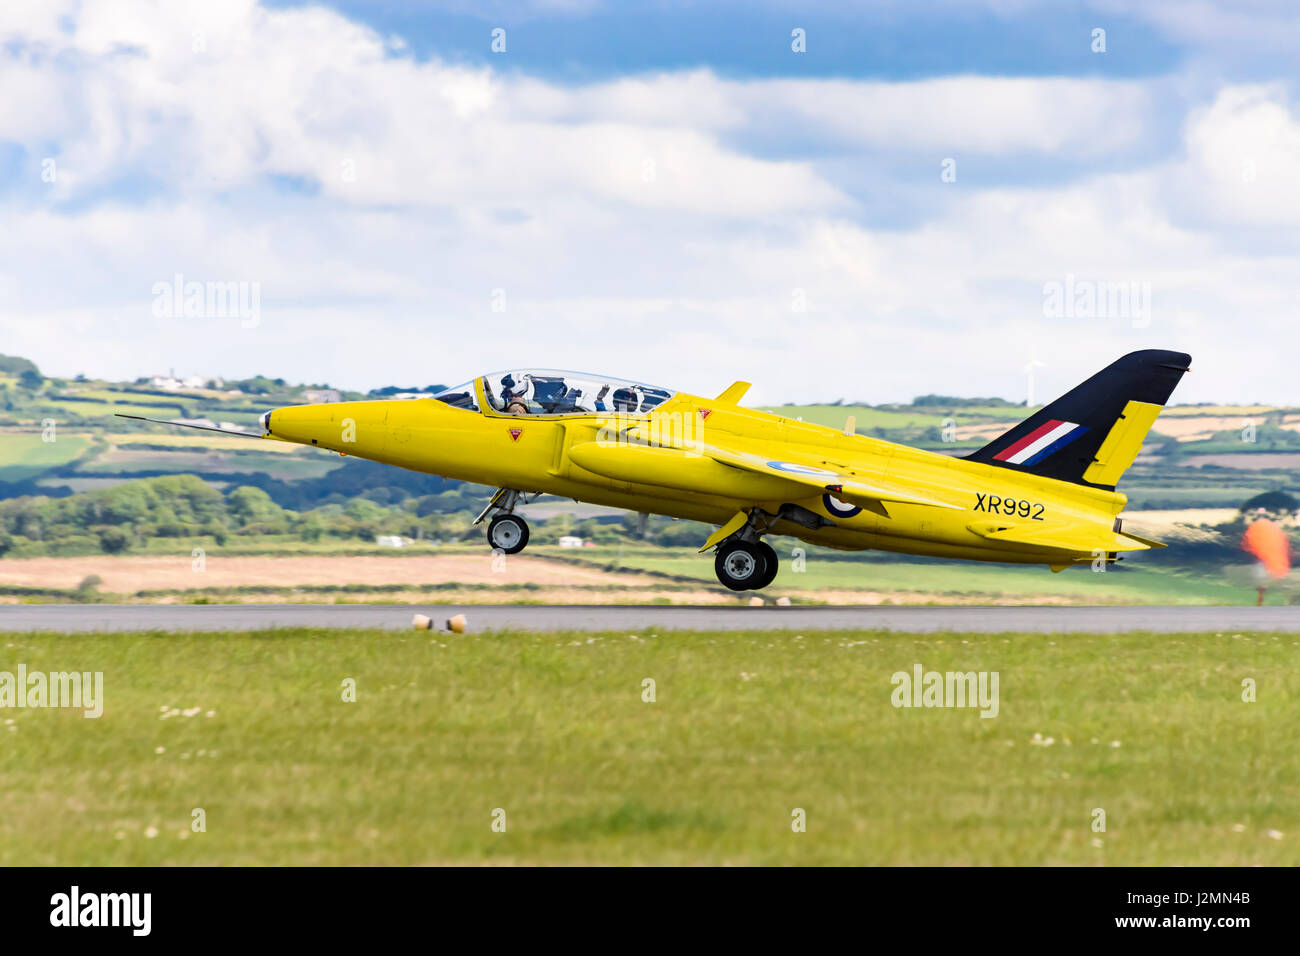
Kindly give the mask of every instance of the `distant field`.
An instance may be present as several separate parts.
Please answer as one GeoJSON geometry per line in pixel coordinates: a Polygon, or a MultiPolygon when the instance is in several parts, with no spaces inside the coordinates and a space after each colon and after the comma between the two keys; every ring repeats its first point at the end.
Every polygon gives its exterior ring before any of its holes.
{"type": "Polygon", "coordinates": [[[150,405],[126,402],[109,404],[94,402],[80,402],[54,399],[44,403],[68,415],[95,419],[110,418],[117,413],[151,417],[178,417],[185,406],[177,402],[150,405]]]}
{"type": "MultiPolygon", "coordinates": [[[[1160,510],[1188,508],[1194,510],[1217,507],[1226,507],[1235,511],[1242,502],[1253,496],[1269,489],[1267,485],[1257,484],[1242,486],[1221,484],[1217,487],[1211,486],[1202,487],[1126,486],[1121,488],[1128,498],[1130,508],[1160,510]]],[[[1222,476],[1214,476],[1218,481],[1223,482],[1222,476]]]]}
{"type": "Polygon", "coordinates": [[[1183,406],[1173,405],[1162,409],[1161,416],[1256,416],[1278,411],[1277,407],[1257,405],[1183,406]]]}
{"type": "Polygon", "coordinates": [[[1175,437],[1181,440],[1197,438],[1207,438],[1214,433],[1229,430],[1238,430],[1244,427],[1249,418],[1245,416],[1166,416],[1162,413],[1152,426],[1152,431],[1157,434],[1175,437]]]}
{"type": "Polygon", "coordinates": [[[155,405],[174,406],[179,401],[192,401],[201,400],[201,396],[193,394],[157,395],[126,391],[117,391],[106,389],[88,389],[76,391],[69,390],[68,394],[80,398],[93,399],[111,404],[128,403],[140,405],[155,405]]]}
{"type": "MultiPolygon", "coordinates": [[[[73,557],[8,557],[0,560],[0,587],[71,592],[88,575],[99,575],[105,595],[118,599],[167,602],[192,600],[283,601],[385,600],[407,603],[472,601],[476,603],[742,603],[753,595],[727,591],[715,580],[712,555],[646,545],[573,550],[541,545],[496,564],[485,545],[417,546],[407,549],[382,549],[361,541],[264,543],[262,549],[235,540],[225,549],[206,541],[155,539],[145,554],[73,557]],[[192,548],[205,549],[203,572],[194,571],[192,548]]],[[[1055,575],[1044,567],[887,559],[875,554],[849,559],[815,550],[806,557],[806,571],[794,571],[789,542],[775,542],[784,564],[775,582],[760,593],[768,602],[784,596],[799,604],[1129,604],[1253,604],[1257,598],[1252,578],[1233,572],[1194,575],[1134,561],[1100,574],[1082,566],[1055,575]]],[[[1286,603],[1292,591],[1278,587],[1268,594],[1268,604],[1286,603]]]]}
{"type": "Polygon", "coordinates": [[[1127,511],[1124,515],[1124,530],[1136,530],[1139,526],[1153,533],[1163,533],[1189,526],[1214,526],[1231,522],[1239,513],[1237,508],[1204,508],[1200,509],[1160,509],[1127,511]]]}
{"type": "MultiPolygon", "coordinates": [[[[68,478],[53,477],[39,479],[36,483],[43,488],[50,489],[65,487],[74,493],[100,490],[118,485],[135,479],[124,477],[74,477],[68,478]]],[[[212,487],[221,488],[223,483],[209,480],[205,478],[212,487]]]]}
{"type": "MultiPolygon", "coordinates": [[[[830,603],[855,603],[874,593],[874,602],[915,603],[1052,603],[1143,604],[1228,604],[1253,603],[1256,595],[1224,579],[1187,577],[1158,568],[1140,566],[1140,558],[1129,559],[1132,566],[1095,574],[1086,565],[1055,574],[1045,567],[956,562],[914,562],[902,557],[896,560],[831,558],[809,555],[804,573],[794,571],[790,541],[773,541],[782,560],[782,570],[766,593],[815,596],[830,603]],[[860,592],[856,602],[850,594],[860,592]]],[[[618,561],[622,567],[650,570],[703,581],[713,580],[712,560],[681,553],[666,553],[661,551],[628,553],[618,561]]]]}
{"type": "Polygon", "coordinates": [[[100,575],[105,591],[126,593],[138,590],[217,588],[250,585],[386,585],[395,583],[426,586],[455,583],[501,586],[530,584],[564,588],[579,585],[619,584],[644,588],[657,582],[635,575],[618,575],[614,581],[600,569],[580,567],[527,555],[513,556],[499,563],[485,547],[480,553],[453,555],[408,555],[397,552],[347,556],[224,556],[215,548],[197,570],[190,550],[168,555],[91,556],[76,558],[19,558],[0,560],[0,583],[15,586],[73,588],[88,574],[100,575]]]}
{"type": "Polygon", "coordinates": [[[1241,452],[1235,450],[1227,453],[1197,455],[1188,459],[1188,463],[1201,467],[1212,465],[1233,469],[1252,470],[1281,469],[1288,470],[1300,468],[1300,451],[1292,452],[1273,452],[1269,451],[1241,452]]]}
{"type": "Polygon", "coordinates": [[[103,672],[104,716],[88,721],[76,710],[28,709],[3,712],[0,755],[0,865],[760,864],[1293,866],[1300,862],[1300,750],[1293,745],[1300,705],[1300,668],[1295,635],[915,636],[869,632],[450,634],[282,630],[248,634],[0,635],[0,670],[103,672]],[[998,714],[987,720],[976,709],[893,708],[891,674],[924,670],[998,672],[998,714]],[[1257,681],[1258,703],[1241,702],[1243,677],[1257,681]],[[355,703],[342,701],[343,681],[354,681],[355,703]],[[191,829],[196,807],[205,812],[205,832],[191,829]],[[796,809],[805,815],[806,833],[791,830],[796,809]],[[1105,833],[1092,830],[1097,810],[1105,811],[1105,833]],[[642,700],[646,679],[654,681],[655,702],[642,700]]]}
{"type": "Polygon", "coordinates": [[[940,427],[946,415],[937,412],[931,413],[897,412],[885,411],[859,406],[833,406],[810,405],[806,406],[764,406],[765,410],[790,418],[801,417],[803,421],[841,429],[849,416],[855,416],[857,429],[873,428],[940,427]]]}
{"type": "Polygon", "coordinates": [[[342,458],[324,453],[286,456],[277,449],[273,451],[249,440],[237,439],[253,447],[247,449],[197,450],[166,451],[135,447],[114,447],[78,470],[87,475],[98,475],[122,472],[155,471],[203,474],[226,474],[234,472],[259,472],[284,480],[321,477],[342,464],[342,458]]]}
{"type": "Polygon", "coordinates": [[[125,434],[112,436],[113,444],[120,447],[174,448],[180,450],[221,450],[242,452],[297,453],[307,457],[315,455],[328,455],[328,452],[306,446],[271,440],[256,441],[252,439],[214,433],[202,434],[151,434],[125,434]]]}
{"type": "Polygon", "coordinates": [[[48,469],[65,465],[75,460],[90,447],[91,439],[85,435],[56,432],[56,441],[46,443],[40,433],[9,433],[0,434],[0,481],[9,482],[21,481],[39,474],[48,469]]]}

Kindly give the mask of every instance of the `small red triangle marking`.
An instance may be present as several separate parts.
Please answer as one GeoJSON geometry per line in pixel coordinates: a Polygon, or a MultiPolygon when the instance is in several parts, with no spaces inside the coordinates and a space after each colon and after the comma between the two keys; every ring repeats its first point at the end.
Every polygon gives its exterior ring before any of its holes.
{"type": "Polygon", "coordinates": [[[508,430],[513,442],[517,442],[522,434],[523,428],[510,428],[508,430]]]}
{"type": "Polygon", "coordinates": [[[698,411],[703,421],[707,419],[711,413],[711,409],[700,408],[698,411]]]}

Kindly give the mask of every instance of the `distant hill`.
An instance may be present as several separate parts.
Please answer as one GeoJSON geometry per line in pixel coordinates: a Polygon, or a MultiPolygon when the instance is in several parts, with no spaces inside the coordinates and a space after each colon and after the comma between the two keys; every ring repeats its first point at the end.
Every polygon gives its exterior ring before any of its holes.
{"type": "MultiPolygon", "coordinates": [[[[464,483],[365,460],[352,459],[323,476],[296,481],[279,480],[264,474],[247,474],[239,476],[242,484],[263,488],[278,506],[297,511],[308,510],[325,504],[344,503],[356,497],[364,497],[382,504],[398,503],[407,498],[437,495],[460,488],[464,483]]],[[[481,494],[490,494],[490,489],[482,489],[481,494]]]]}
{"type": "Polygon", "coordinates": [[[24,372],[34,372],[39,374],[39,370],[35,363],[25,358],[0,354],[0,374],[19,376],[24,372]]]}

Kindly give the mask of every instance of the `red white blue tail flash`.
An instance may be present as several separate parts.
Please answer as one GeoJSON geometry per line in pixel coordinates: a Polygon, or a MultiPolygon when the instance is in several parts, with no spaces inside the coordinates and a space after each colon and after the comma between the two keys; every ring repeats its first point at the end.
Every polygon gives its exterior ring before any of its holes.
{"type": "Polygon", "coordinates": [[[1031,466],[1068,444],[1086,432],[1087,428],[1078,424],[1057,420],[1049,420],[1028,434],[993,456],[994,460],[1007,462],[1011,464],[1031,466]]]}

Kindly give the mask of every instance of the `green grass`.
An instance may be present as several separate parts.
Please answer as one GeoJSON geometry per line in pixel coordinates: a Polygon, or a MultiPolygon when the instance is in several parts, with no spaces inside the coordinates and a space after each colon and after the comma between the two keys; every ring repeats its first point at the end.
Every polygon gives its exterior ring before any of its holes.
{"type": "Polygon", "coordinates": [[[228,450],[204,451],[177,450],[173,451],[140,449],[128,446],[119,448],[79,469],[79,473],[88,476],[99,476],[146,471],[172,472],[212,476],[234,473],[262,473],[279,480],[292,480],[321,477],[344,464],[341,457],[321,454],[294,456],[254,448],[247,451],[232,452],[228,450]]]}
{"type": "Polygon", "coordinates": [[[1300,750],[1294,746],[1300,686],[1295,635],[956,636],[841,633],[479,634],[283,630],[241,635],[0,635],[0,670],[103,670],[106,704],[99,721],[68,710],[0,710],[0,864],[435,864],[444,863],[1294,865],[1300,861],[1300,750]],[[990,720],[969,709],[894,709],[890,675],[918,663],[931,670],[998,670],[1001,712],[990,720]],[[1257,680],[1258,703],[1240,701],[1243,677],[1257,680]],[[198,716],[162,718],[162,708],[202,708],[198,716]],[[194,807],[206,811],[207,832],[189,830],[194,807]],[[340,700],[343,679],[356,680],[357,702],[340,700]],[[1106,833],[1090,830],[1094,807],[1107,813],[1106,833]],[[807,833],[791,832],[794,809],[807,813],[807,833]],[[643,679],[656,680],[657,701],[642,702],[643,679]],[[490,829],[495,809],[506,810],[507,832],[490,829]]]}
{"type": "Polygon", "coordinates": [[[7,433],[0,436],[0,481],[15,482],[30,478],[50,469],[70,463],[83,454],[90,445],[91,439],[82,435],[57,435],[54,442],[45,442],[40,433],[7,433]]]}
{"type": "Polygon", "coordinates": [[[136,402],[125,402],[103,403],[71,401],[56,399],[42,401],[42,407],[52,409],[74,418],[99,419],[101,423],[116,428],[123,424],[112,418],[116,414],[125,414],[156,418],[161,417],[166,418],[177,417],[190,407],[183,402],[177,401],[147,404],[136,402]]]}
{"type": "MultiPolygon", "coordinates": [[[[1163,486],[1141,487],[1125,487],[1130,512],[1145,509],[1168,509],[1226,507],[1236,508],[1251,497],[1270,489],[1266,486],[1256,485],[1244,487],[1223,483],[1216,487],[1169,487],[1167,483],[1163,486]]],[[[1224,481],[1220,475],[1214,475],[1217,480],[1224,481]]],[[[1259,480],[1253,474],[1252,480],[1259,480]]]]}
{"type": "Polygon", "coordinates": [[[883,411],[861,406],[808,405],[804,406],[764,406],[764,409],[792,419],[801,417],[803,421],[842,429],[848,416],[854,416],[858,429],[917,427],[940,427],[947,415],[936,413],[918,413],[883,411]]]}
{"type": "Polygon", "coordinates": [[[761,406],[763,410],[790,418],[841,429],[848,416],[855,416],[858,431],[881,429],[921,429],[941,426],[950,418],[957,426],[991,422],[1018,422],[1031,414],[1022,408],[1010,408],[973,406],[948,409],[941,407],[904,410],[881,409],[865,406],[843,405],[775,405],[761,406]]]}
{"type": "MultiPolygon", "coordinates": [[[[1148,604],[1254,604],[1256,595],[1253,588],[1244,588],[1221,576],[1187,575],[1169,569],[1140,565],[1140,557],[1125,559],[1127,567],[1096,574],[1086,565],[1053,574],[1047,567],[968,562],[921,562],[875,554],[856,558],[830,557],[818,549],[807,549],[804,572],[793,571],[791,541],[775,541],[782,567],[774,583],[765,591],[772,596],[826,590],[901,591],[943,598],[986,596],[991,599],[1015,598],[1039,602],[1056,598],[1081,603],[1148,604]]],[[[716,583],[711,556],[674,549],[624,547],[621,554],[616,546],[569,559],[598,567],[615,562],[621,568],[653,571],[710,584],[716,583]]],[[[566,553],[556,550],[555,557],[567,558],[566,553]]]]}
{"type": "Polygon", "coordinates": [[[187,391],[182,393],[163,395],[127,390],[101,389],[79,389],[68,393],[78,398],[98,400],[109,404],[130,403],[145,405],[175,406],[178,402],[197,403],[220,407],[221,401],[187,391]]]}

